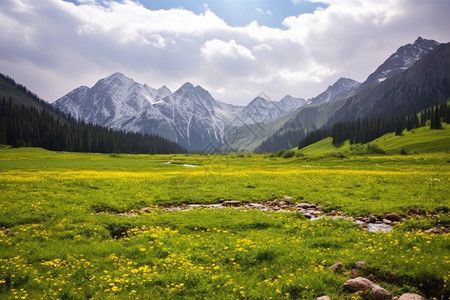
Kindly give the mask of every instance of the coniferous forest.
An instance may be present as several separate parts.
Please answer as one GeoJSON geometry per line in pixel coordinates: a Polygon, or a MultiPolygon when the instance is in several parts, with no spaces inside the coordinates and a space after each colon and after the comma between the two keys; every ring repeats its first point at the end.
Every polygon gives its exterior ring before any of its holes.
{"type": "Polygon", "coordinates": [[[358,119],[354,121],[345,121],[334,124],[331,128],[327,127],[308,133],[299,143],[298,148],[300,149],[328,137],[332,137],[333,144],[337,145],[349,139],[350,144],[367,143],[387,133],[394,132],[399,136],[405,129],[408,130],[429,125],[431,129],[439,129],[442,127],[441,122],[450,123],[450,108],[445,101],[444,103],[434,106],[423,111],[419,114],[415,113],[408,116],[398,115],[388,118],[379,117],[375,118],[368,118],[358,119]]]}
{"type": "Polygon", "coordinates": [[[4,95],[0,99],[0,144],[10,145],[14,147],[41,147],[49,150],[77,152],[120,153],[142,153],[149,154],[172,153],[183,153],[187,151],[177,144],[156,135],[147,135],[113,130],[100,126],[79,121],[56,110],[21,85],[17,84],[9,77],[2,75],[2,79],[15,89],[19,90],[18,97],[10,97],[6,99],[4,95]],[[31,104],[29,100],[17,99],[21,95],[25,95],[32,99],[31,104]]]}

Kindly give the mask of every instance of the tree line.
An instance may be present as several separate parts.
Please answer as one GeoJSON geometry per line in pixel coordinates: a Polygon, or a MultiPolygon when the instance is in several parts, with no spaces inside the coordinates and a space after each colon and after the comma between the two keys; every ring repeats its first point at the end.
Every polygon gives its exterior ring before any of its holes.
{"type": "Polygon", "coordinates": [[[117,131],[97,125],[86,123],[60,113],[55,117],[55,112],[47,109],[42,109],[32,106],[17,105],[12,97],[6,100],[4,96],[0,102],[0,144],[10,145],[14,147],[41,147],[49,150],[77,152],[120,153],[145,153],[149,154],[170,153],[183,153],[187,151],[177,144],[156,135],[147,135],[122,131],[117,131]]]}
{"type": "Polygon", "coordinates": [[[409,131],[415,128],[429,125],[431,129],[438,129],[442,128],[442,121],[450,125],[450,108],[445,101],[444,103],[429,108],[419,113],[415,113],[407,116],[399,114],[389,118],[379,117],[358,119],[353,121],[344,121],[335,123],[331,128],[327,127],[312,131],[303,138],[298,145],[298,150],[319,141],[327,137],[331,137],[334,145],[339,144],[349,139],[350,144],[367,143],[387,133],[394,132],[399,136],[405,129],[409,131]]]}

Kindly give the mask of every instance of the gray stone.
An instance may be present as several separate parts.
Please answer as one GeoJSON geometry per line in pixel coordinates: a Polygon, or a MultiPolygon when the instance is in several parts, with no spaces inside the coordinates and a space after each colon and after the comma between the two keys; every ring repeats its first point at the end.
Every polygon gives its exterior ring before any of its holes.
{"type": "Polygon", "coordinates": [[[297,203],[295,206],[298,208],[306,209],[310,208],[311,204],[307,203],[297,203]]]}
{"type": "Polygon", "coordinates": [[[143,207],[145,208],[141,208],[140,211],[145,212],[149,212],[153,210],[153,208],[151,207],[143,207]]]}
{"type": "Polygon", "coordinates": [[[338,262],[329,267],[330,270],[334,272],[337,272],[341,270],[343,266],[343,263],[342,262],[338,262]]]}
{"type": "Polygon", "coordinates": [[[399,214],[395,213],[389,213],[384,215],[384,219],[387,219],[391,221],[401,221],[402,219],[402,218],[399,214]]]}
{"type": "Polygon", "coordinates": [[[425,298],[420,295],[411,293],[407,293],[402,295],[397,299],[400,300],[425,300],[425,298]]]}
{"type": "Polygon", "coordinates": [[[387,300],[392,299],[392,294],[383,288],[377,285],[373,285],[375,286],[372,286],[372,293],[376,300],[387,300]]]}
{"type": "Polygon", "coordinates": [[[355,267],[358,269],[363,269],[365,266],[366,262],[364,261],[359,261],[355,263],[355,267]]]}
{"type": "Polygon", "coordinates": [[[344,285],[345,288],[353,292],[363,292],[369,289],[371,290],[373,295],[376,300],[383,300],[392,299],[392,295],[389,292],[370,280],[366,278],[362,277],[356,277],[358,278],[351,279],[345,282],[344,285]]]}
{"type": "Polygon", "coordinates": [[[363,277],[357,277],[353,279],[351,279],[349,280],[344,283],[344,287],[349,290],[353,292],[362,291],[364,291],[372,287],[375,283],[363,277]]]}
{"type": "Polygon", "coordinates": [[[368,218],[368,222],[372,223],[376,223],[374,222],[378,221],[378,217],[374,215],[370,215],[368,218]]]}

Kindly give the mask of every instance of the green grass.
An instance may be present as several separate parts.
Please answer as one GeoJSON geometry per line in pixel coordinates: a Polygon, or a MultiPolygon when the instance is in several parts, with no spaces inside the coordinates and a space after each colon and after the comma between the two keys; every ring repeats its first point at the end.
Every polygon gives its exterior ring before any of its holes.
{"type": "Polygon", "coordinates": [[[379,284],[397,295],[407,292],[419,292],[429,297],[448,297],[449,255],[450,244],[447,234],[424,234],[424,230],[436,225],[448,228],[450,157],[446,152],[404,155],[326,155],[286,158],[271,158],[267,155],[115,155],[59,153],[33,148],[10,149],[0,148],[0,287],[0,298],[61,299],[243,299],[313,299],[326,293],[333,299],[358,298],[342,288],[355,261],[365,260],[368,266],[359,275],[374,274],[379,284]],[[395,227],[390,234],[371,234],[350,221],[325,219],[312,222],[295,213],[274,213],[228,209],[200,209],[172,213],[155,208],[148,213],[138,212],[143,207],[184,203],[215,203],[224,200],[259,201],[292,195],[294,202],[308,202],[321,204],[326,212],[337,209],[353,216],[397,212],[405,216],[408,208],[418,208],[428,211],[427,215],[411,218],[395,227]],[[335,274],[326,268],[338,261],[345,263],[343,271],[335,274]],[[136,213],[130,217],[118,215],[123,212],[136,213]],[[433,215],[440,213],[439,222],[433,215]],[[196,167],[184,167],[193,163],[196,167]]]}
{"type": "MultiPolygon", "coordinates": [[[[387,134],[369,143],[372,145],[377,145],[378,148],[389,154],[397,154],[401,152],[406,154],[419,153],[424,153],[443,152],[448,153],[450,150],[450,125],[446,124],[443,124],[443,129],[437,130],[426,127],[417,128],[410,131],[404,130],[402,135],[397,136],[393,133],[387,134]]],[[[333,153],[348,153],[367,152],[367,145],[350,145],[349,141],[333,146],[331,138],[327,138],[303,148],[298,152],[307,155],[321,155],[333,153]]]]}

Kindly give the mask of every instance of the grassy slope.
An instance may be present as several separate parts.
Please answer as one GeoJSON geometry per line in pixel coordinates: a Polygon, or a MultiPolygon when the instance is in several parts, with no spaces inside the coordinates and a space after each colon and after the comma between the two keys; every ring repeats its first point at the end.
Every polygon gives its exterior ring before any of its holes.
{"type": "MultiPolygon", "coordinates": [[[[388,153],[399,153],[404,148],[409,153],[422,153],[445,152],[450,151],[450,125],[446,124],[443,124],[443,130],[433,130],[428,127],[423,127],[409,131],[404,131],[402,135],[398,136],[392,133],[387,134],[371,142],[370,144],[374,144],[383,150],[388,153]]],[[[343,153],[351,151],[351,147],[348,141],[342,144],[337,145],[333,145],[331,137],[325,139],[299,150],[299,152],[308,155],[320,155],[339,152],[343,153]]]]}

